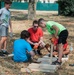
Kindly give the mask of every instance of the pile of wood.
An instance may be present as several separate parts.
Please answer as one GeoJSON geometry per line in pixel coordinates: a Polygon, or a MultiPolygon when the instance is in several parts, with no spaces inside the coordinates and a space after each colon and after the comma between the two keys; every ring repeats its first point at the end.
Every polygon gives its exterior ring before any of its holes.
{"type": "MultiPolygon", "coordinates": [[[[51,65],[51,57],[45,56],[41,58],[38,58],[37,62],[42,62],[40,63],[34,63],[28,64],[30,65],[26,68],[22,68],[21,71],[24,72],[33,72],[37,71],[44,72],[53,72],[53,73],[58,70],[58,67],[60,66],[56,65],[51,65]]],[[[52,57],[52,62],[57,60],[57,58],[56,57],[52,57]]],[[[64,62],[64,57],[63,60],[64,62]]],[[[66,60],[67,60],[67,59],[66,58],[66,60]]]]}

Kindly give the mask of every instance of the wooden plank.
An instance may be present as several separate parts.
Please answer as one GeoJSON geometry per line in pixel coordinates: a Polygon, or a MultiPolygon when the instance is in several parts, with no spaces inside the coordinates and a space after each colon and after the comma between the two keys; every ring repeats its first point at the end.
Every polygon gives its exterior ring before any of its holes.
{"type": "Polygon", "coordinates": [[[37,69],[31,69],[31,71],[35,71],[46,72],[50,72],[54,73],[56,71],[54,70],[49,70],[37,69]]]}
{"type": "Polygon", "coordinates": [[[53,60],[52,61],[53,54],[52,56],[53,50],[53,44],[51,42],[51,55],[50,60],[50,64],[52,64],[53,60]]]}
{"type": "Polygon", "coordinates": [[[40,69],[45,70],[57,70],[58,66],[59,65],[55,65],[43,64],[37,64],[33,63],[29,65],[28,68],[33,69],[39,69],[42,70],[40,69]]]}
{"type": "Polygon", "coordinates": [[[31,69],[27,68],[21,68],[21,72],[26,72],[31,73],[32,72],[31,69]]]}
{"type": "Polygon", "coordinates": [[[36,71],[49,72],[54,72],[58,69],[58,65],[54,65],[44,64],[37,64],[33,63],[29,65],[28,68],[32,70],[30,71],[36,71]]]}
{"type": "MultiPolygon", "coordinates": [[[[51,59],[49,58],[38,58],[38,60],[36,61],[41,62],[39,61],[44,62],[42,61],[48,62],[46,61],[51,62],[51,59]]],[[[52,58],[52,60],[53,62],[57,60],[57,58],[52,58]]]]}

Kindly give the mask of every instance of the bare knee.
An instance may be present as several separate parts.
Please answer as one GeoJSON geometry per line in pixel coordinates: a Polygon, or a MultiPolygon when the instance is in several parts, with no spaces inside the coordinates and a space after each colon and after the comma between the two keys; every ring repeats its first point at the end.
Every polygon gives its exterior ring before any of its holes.
{"type": "Polygon", "coordinates": [[[3,37],[2,36],[1,41],[6,41],[7,39],[7,37],[3,37]]]}

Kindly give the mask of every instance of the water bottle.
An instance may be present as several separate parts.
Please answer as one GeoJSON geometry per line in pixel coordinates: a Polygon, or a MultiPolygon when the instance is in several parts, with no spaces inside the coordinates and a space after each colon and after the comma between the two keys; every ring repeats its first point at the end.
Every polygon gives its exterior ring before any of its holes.
{"type": "Polygon", "coordinates": [[[70,51],[73,51],[73,43],[71,43],[70,47],[70,51]]]}

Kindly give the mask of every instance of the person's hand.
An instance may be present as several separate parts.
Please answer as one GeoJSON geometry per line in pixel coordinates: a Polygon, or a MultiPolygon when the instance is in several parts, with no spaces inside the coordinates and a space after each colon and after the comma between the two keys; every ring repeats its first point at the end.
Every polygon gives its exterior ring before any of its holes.
{"type": "Polygon", "coordinates": [[[38,49],[38,45],[34,45],[33,49],[36,49],[34,50],[38,49]]]}
{"type": "Polygon", "coordinates": [[[46,45],[43,44],[41,42],[39,46],[42,48],[46,45]]]}
{"type": "Polygon", "coordinates": [[[11,31],[9,35],[12,39],[13,36],[13,33],[11,31]]]}

